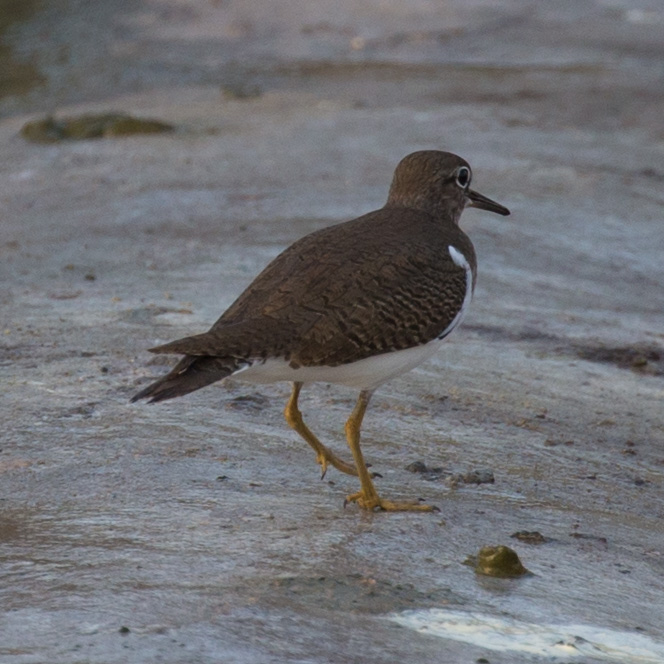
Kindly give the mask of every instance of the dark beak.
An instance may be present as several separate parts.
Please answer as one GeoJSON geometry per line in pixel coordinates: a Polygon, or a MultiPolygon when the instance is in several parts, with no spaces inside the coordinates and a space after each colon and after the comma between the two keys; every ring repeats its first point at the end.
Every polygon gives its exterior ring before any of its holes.
{"type": "Polygon", "coordinates": [[[470,207],[473,207],[493,212],[505,216],[509,215],[510,211],[505,207],[475,191],[469,189],[467,192],[467,196],[470,201],[470,207]]]}

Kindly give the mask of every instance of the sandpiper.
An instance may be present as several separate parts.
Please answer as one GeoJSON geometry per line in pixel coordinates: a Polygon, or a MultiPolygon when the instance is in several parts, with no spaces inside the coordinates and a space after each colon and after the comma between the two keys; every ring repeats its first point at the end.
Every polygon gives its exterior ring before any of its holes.
{"type": "Polygon", "coordinates": [[[361,489],[345,499],[366,509],[431,511],[434,507],[417,502],[398,502],[382,499],[378,494],[360,448],[360,427],[372,393],[383,383],[419,365],[433,355],[444,339],[461,323],[470,303],[476,283],[476,255],[471,241],[457,224],[466,205],[508,216],[509,210],[470,188],[472,173],[467,161],[451,153],[431,150],[414,152],[403,159],[396,168],[385,206],[358,218],[313,232],[278,254],[208,331],[152,348],[151,352],[183,355],[172,371],[136,394],[131,401],[148,398],[152,403],[181,396],[230,376],[255,383],[292,381],[292,393],[285,409],[285,420],[315,451],[324,475],[329,465],[360,478],[361,489]],[[360,390],[357,402],[344,428],[354,463],[344,461],[320,442],[305,423],[297,404],[302,385],[311,382],[336,383],[360,390]]]}

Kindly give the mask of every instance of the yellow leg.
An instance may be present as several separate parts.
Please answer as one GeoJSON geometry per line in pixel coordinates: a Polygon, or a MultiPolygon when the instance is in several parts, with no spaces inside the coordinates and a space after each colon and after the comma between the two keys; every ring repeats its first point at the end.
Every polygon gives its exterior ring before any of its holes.
{"type": "Polygon", "coordinates": [[[284,413],[285,418],[290,427],[298,433],[314,450],[317,456],[317,461],[320,465],[322,469],[322,474],[321,479],[325,476],[329,463],[340,471],[348,474],[357,476],[357,472],[354,466],[337,457],[333,452],[323,445],[305,424],[301,413],[298,408],[298,398],[303,383],[294,381],[291,396],[286,406],[284,413]]]}
{"type": "Polygon", "coordinates": [[[362,508],[369,510],[381,509],[387,511],[437,511],[436,507],[413,502],[394,502],[386,500],[380,498],[372,481],[371,476],[366,467],[360,447],[360,430],[363,418],[371,396],[372,391],[362,391],[354,409],[346,423],[345,428],[348,443],[354,458],[361,485],[361,491],[346,497],[346,502],[355,502],[362,508]]]}

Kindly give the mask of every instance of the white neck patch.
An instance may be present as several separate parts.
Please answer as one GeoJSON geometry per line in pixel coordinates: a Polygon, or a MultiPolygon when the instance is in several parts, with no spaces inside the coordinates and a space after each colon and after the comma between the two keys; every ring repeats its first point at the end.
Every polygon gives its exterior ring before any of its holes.
{"type": "MultiPolygon", "coordinates": [[[[465,269],[466,270],[470,270],[470,266],[469,263],[465,257],[457,248],[452,245],[448,245],[448,250],[453,261],[456,265],[465,269]]],[[[471,278],[472,280],[472,273],[471,278]]]]}
{"type": "Polygon", "coordinates": [[[473,274],[470,264],[464,255],[453,245],[449,245],[448,250],[453,262],[458,266],[464,269],[466,280],[466,289],[463,302],[460,310],[447,328],[439,335],[438,339],[441,339],[448,335],[456,327],[461,323],[466,314],[472,298],[473,292],[473,274]]]}

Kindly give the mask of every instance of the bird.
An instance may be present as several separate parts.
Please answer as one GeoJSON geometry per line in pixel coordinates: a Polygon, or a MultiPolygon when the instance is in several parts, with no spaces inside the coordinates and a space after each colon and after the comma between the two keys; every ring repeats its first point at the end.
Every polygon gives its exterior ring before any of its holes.
{"type": "Polygon", "coordinates": [[[131,402],[147,398],[151,404],[184,395],[229,377],[255,383],[291,382],[293,388],[283,414],[289,426],[313,448],[324,477],[329,466],[359,478],[360,490],[345,497],[344,506],[351,502],[368,511],[430,511],[438,509],[421,501],[394,501],[380,497],[373,480],[380,475],[369,471],[360,446],[361,424],[373,393],[380,385],[418,366],[433,355],[446,337],[460,324],[469,307],[477,280],[477,260],[472,242],[458,225],[464,207],[472,207],[509,216],[509,209],[470,188],[473,173],[468,162],[453,153],[437,150],[421,150],[404,156],[395,169],[385,206],[358,218],[319,229],[299,239],[272,260],[207,331],[148,349],[153,353],[182,355],[172,370],[137,393],[131,402]],[[313,382],[333,383],[359,390],[357,401],[344,427],[353,462],[346,461],[324,445],[305,423],[297,402],[303,385],[313,382]]]}

